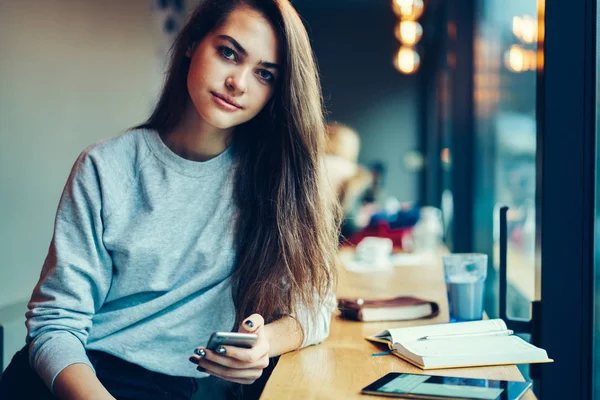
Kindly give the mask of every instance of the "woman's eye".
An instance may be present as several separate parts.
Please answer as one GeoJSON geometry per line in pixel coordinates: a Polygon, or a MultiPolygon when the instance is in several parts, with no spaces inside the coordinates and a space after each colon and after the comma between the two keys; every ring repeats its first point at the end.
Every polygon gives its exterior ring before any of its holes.
{"type": "Polygon", "coordinates": [[[260,70],[258,73],[260,79],[261,79],[264,81],[269,83],[273,81],[274,79],[274,75],[270,72],[266,70],[260,70]]]}
{"type": "Polygon", "coordinates": [[[222,47],[219,49],[221,54],[224,58],[228,60],[235,61],[236,59],[236,53],[230,48],[226,47],[222,47]]]}

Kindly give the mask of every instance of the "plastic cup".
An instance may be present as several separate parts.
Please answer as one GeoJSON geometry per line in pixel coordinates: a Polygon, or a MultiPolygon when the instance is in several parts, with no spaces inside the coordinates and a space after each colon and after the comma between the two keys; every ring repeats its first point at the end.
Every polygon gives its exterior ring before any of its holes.
{"type": "Polygon", "coordinates": [[[451,322],[482,320],[484,307],[484,293],[485,281],[487,274],[487,255],[483,254],[452,254],[443,256],[443,260],[445,279],[446,284],[451,322]]]}

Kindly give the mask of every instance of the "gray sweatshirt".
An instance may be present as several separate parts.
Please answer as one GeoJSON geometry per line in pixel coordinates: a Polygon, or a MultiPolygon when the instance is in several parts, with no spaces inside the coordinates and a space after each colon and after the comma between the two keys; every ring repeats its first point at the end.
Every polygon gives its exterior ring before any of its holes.
{"type": "MultiPolygon", "coordinates": [[[[57,211],[54,233],[39,281],[33,292],[26,316],[31,365],[51,389],[58,373],[73,363],[85,363],[93,369],[85,349],[104,351],[153,371],[175,376],[203,377],[188,360],[195,347],[204,345],[213,331],[230,331],[233,327],[235,314],[230,281],[235,259],[233,230],[235,210],[233,195],[234,158],[231,148],[207,162],[189,161],[172,152],[153,130],[136,130],[89,147],[77,159],[66,184],[57,211]]],[[[321,342],[328,336],[331,312],[336,306],[332,293],[321,309],[317,323],[310,324],[307,314],[301,310],[296,315],[304,329],[303,347],[321,342]]]]}

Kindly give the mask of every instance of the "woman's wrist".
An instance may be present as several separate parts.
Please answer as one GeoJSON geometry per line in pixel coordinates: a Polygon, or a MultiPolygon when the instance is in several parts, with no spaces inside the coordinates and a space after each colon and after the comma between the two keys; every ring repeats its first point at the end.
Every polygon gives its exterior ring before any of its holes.
{"type": "Polygon", "coordinates": [[[295,318],[289,315],[286,315],[277,320],[265,325],[265,334],[270,346],[269,357],[274,357],[292,351],[297,350],[301,345],[303,341],[303,329],[295,318]]]}

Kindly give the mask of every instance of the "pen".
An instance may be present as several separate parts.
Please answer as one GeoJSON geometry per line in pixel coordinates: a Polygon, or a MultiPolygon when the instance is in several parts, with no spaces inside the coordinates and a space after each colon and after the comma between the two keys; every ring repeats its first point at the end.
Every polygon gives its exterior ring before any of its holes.
{"type": "Polygon", "coordinates": [[[500,331],[496,331],[477,333],[456,334],[440,335],[431,335],[422,337],[417,339],[417,341],[431,340],[440,339],[446,339],[468,337],[491,336],[505,336],[512,335],[514,332],[511,330],[504,330],[500,331]]]}

